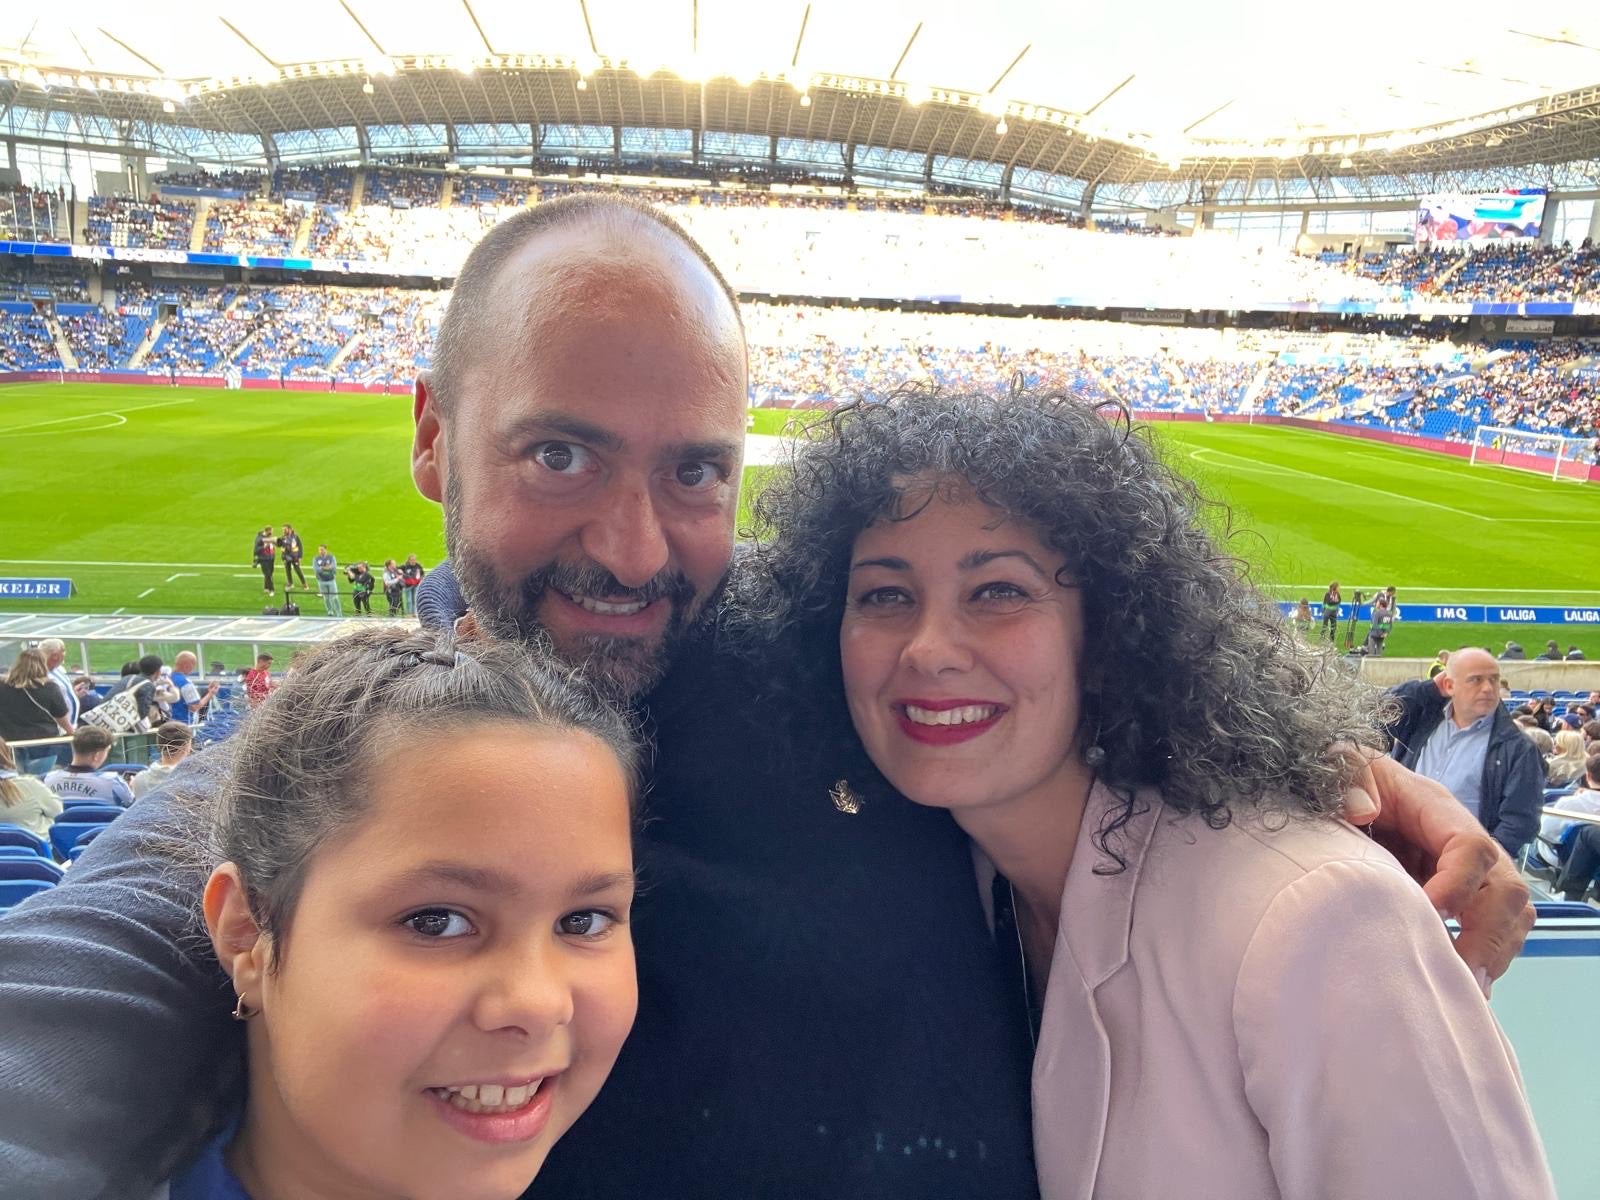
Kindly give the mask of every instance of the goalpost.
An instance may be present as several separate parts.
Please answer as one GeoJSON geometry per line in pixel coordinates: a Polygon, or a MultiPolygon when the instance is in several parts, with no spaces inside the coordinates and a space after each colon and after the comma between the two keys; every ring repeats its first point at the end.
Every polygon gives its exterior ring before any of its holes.
{"type": "Polygon", "coordinates": [[[1474,428],[1470,459],[1471,465],[1495,465],[1536,472],[1558,480],[1586,482],[1595,457],[1593,450],[1594,439],[1537,433],[1518,429],[1479,425],[1474,428]]]}

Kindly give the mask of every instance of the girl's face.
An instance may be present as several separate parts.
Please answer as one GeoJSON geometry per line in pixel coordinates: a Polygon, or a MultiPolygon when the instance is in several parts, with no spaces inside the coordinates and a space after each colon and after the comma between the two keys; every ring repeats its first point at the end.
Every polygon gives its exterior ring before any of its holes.
{"type": "Polygon", "coordinates": [[[940,495],[909,520],[880,520],[862,532],[855,542],[841,634],[841,661],[849,711],[869,756],[894,786],[916,803],[959,809],[1054,797],[1060,788],[1087,783],[1087,771],[1076,752],[1084,633],[1080,593],[1056,581],[1066,562],[1036,531],[971,497],[940,495]]]}
{"type": "Polygon", "coordinates": [[[235,986],[260,1013],[250,1023],[250,1110],[231,1159],[246,1185],[278,1175],[271,1194],[513,1200],[529,1185],[551,1146],[596,1097],[634,1020],[637,994],[628,917],[633,894],[630,812],[624,774],[610,751],[588,735],[534,731],[508,723],[397,741],[367,781],[369,814],[314,855],[275,970],[268,970],[265,937],[235,969],[235,986]]]}

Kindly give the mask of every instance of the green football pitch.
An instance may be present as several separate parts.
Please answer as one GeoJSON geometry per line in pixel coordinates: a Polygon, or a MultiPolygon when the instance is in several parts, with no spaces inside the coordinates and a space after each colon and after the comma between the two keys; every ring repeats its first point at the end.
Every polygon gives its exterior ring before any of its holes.
{"type": "MultiPolygon", "coordinates": [[[[253,533],[264,524],[294,523],[309,547],[326,540],[342,563],[416,554],[427,565],[444,555],[439,512],[415,493],[409,477],[410,403],[408,397],[95,385],[26,384],[0,387],[0,440],[6,463],[0,497],[0,577],[71,577],[78,593],[72,601],[0,601],[0,611],[233,615],[260,612],[265,597],[249,556],[253,533]]],[[[1253,578],[1279,596],[1319,600],[1328,579],[1339,578],[1346,595],[1393,583],[1400,591],[1402,620],[1390,638],[1390,654],[1432,654],[1438,647],[1515,638],[1533,651],[1551,636],[1600,658],[1600,627],[1407,625],[1404,605],[1444,601],[1596,606],[1600,599],[1582,535],[1600,519],[1600,489],[1327,434],[1284,428],[1162,423],[1153,429],[1168,461],[1233,510],[1231,551],[1251,564],[1253,578]]],[[[788,414],[756,412],[753,432],[775,433],[788,414]]],[[[747,471],[747,494],[762,470],[747,471]]]]}

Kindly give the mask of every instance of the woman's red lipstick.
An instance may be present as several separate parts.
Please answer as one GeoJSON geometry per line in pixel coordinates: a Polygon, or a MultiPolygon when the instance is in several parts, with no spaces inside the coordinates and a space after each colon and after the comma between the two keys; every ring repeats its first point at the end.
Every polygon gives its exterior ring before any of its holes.
{"type": "Polygon", "coordinates": [[[958,698],[954,699],[905,699],[894,703],[893,707],[902,732],[910,739],[924,745],[945,746],[969,741],[989,731],[1008,711],[1005,705],[978,699],[958,698]],[[981,709],[988,710],[989,716],[947,724],[927,724],[913,719],[907,709],[916,709],[923,712],[942,713],[960,709],[981,709]]]}

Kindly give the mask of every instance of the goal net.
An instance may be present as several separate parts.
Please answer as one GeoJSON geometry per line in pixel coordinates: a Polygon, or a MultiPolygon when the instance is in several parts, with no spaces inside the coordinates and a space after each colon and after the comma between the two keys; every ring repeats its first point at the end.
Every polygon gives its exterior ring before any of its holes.
{"type": "Polygon", "coordinates": [[[1536,433],[1517,429],[1481,425],[1474,428],[1470,459],[1471,465],[1493,465],[1537,472],[1558,480],[1585,482],[1595,461],[1595,439],[1536,433]]]}

